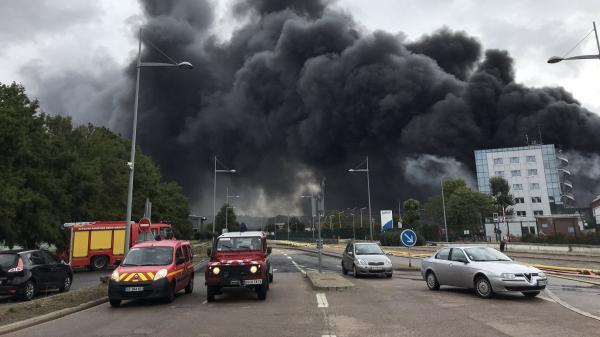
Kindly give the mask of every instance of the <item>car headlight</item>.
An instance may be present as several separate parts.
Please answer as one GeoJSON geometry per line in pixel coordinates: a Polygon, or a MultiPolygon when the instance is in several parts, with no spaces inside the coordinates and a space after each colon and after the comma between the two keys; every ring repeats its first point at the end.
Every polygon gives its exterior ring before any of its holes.
{"type": "Polygon", "coordinates": [[[167,275],[167,270],[165,269],[161,269],[155,274],[154,279],[155,281],[166,277],[167,275]]]}
{"type": "Polygon", "coordinates": [[[392,265],[392,263],[390,259],[387,259],[385,262],[385,264],[389,266],[390,265],[392,265]]]}
{"type": "Polygon", "coordinates": [[[254,274],[258,272],[258,266],[254,265],[253,264],[250,268],[250,272],[254,274]]]}
{"type": "Polygon", "coordinates": [[[212,272],[214,275],[218,275],[220,272],[220,268],[218,267],[214,267],[212,268],[212,272]]]}
{"type": "Polygon", "coordinates": [[[366,262],[364,260],[360,259],[358,259],[358,264],[361,265],[366,265],[366,262]]]}
{"type": "Polygon", "coordinates": [[[503,273],[499,276],[503,279],[508,279],[510,280],[515,279],[515,274],[511,273],[503,273]]]}
{"type": "Polygon", "coordinates": [[[544,272],[540,271],[538,273],[539,278],[540,277],[545,277],[546,276],[544,272]]]}
{"type": "Polygon", "coordinates": [[[115,269],[111,275],[111,279],[114,281],[118,282],[119,280],[120,275],[119,274],[118,270],[115,269]]]}

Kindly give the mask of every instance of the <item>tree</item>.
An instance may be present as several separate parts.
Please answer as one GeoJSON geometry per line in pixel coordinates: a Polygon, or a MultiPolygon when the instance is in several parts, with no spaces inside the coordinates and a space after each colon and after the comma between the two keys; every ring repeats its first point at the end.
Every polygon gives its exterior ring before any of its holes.
{"type": "Polygon", "coordinates": [[[421,206],[419,201],[414,199],[409,199],[403,202],[404,213],[402,217],[402,221],[404,226],[408,228],[414,228],[419,226],[421,206]]]}
{"type": "Polygon", "coordinates": [[[510,188],[507,180],[502,177],[495,176],[489,179],[490,184],[491,194],[494,199],[494,203],[500,213],[506,212],[506,209],[510,206],[514,205],[514,199],[512,194],[510,194],[510,188]]]}
{"type": "Polygon", "coordinates": [[[291,231],[304,231],[305,229],[305,224],[300,221],[301,220],[296,217],[291,217],[289,221],[289,227],[291,231]]]}
{"type": "Polygon", "coordinates": [[[452,230],[460,236],[464,230],[470,230],[471,237],[482,232],[481,223],[482,217],[489,214],[493,209],[493,200],[489,195],[474,191],[467,187],[458,187],[448,199],[447,208],[448,223],[449,231],[452,230]]]}
{"type": "Polygon", "coordinates": [[[216,216],[215,221],[215,229],[217,233],[221,233],[223,228],[227,225],[228,231],[232,232],[233,231],[239,231],[239,224],[237,221],[237,217],[233,208],[228,204],[224,204],[220,209],[216,216]],[[225,220],[227,215],[227,221],[225,220]]]}

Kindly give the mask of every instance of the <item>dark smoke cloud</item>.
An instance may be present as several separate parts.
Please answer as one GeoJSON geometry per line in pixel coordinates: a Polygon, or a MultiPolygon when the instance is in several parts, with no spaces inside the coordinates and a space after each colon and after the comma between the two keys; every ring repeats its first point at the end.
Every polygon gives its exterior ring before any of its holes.
{"type": "MultiPolygon", "coordinates": [[[[207,1],[163,1],[143,1],[147,19],[144,35],[178,60],[190,60],[195,66],[194,71],[184,72],[143,69],[139,141],[142,149],[157,158],[167,178],[178,180],[195,203],[196,209],[208,214],[212,213],[212,156],[216,155],[240,173],[234,176],[219,176],[219,196],[228,184],[245,198],[236,201],[244,213],[277,213],[297,209],[300,194],[317,187],[321,177],[327,176],[327,208],[361,206],[366,205],[366,177],[362,174],[351,174],[346,171],[369,155],[374,207],[392,207],[398,198],[414,197],[423,198],[434,192],[439,177],[466,176],[474,170],[473,149],[524,145],[526,134],[543,134],[544,141],[588,155],[599,153],[600,138],[595,135],[600,126],[600,118],[581,107],[570,94],[559,88],[529,88],[514,82],[513,59],[503,50],[483,50],[478,41],[464,33],[444,28],[413,42],[407,42],[399,35],[381,31],[367,33],[346,13],[328,8],[329,1],[286,1],[264,0],[239,2],[232,10],[237,19],[247,23],[237,29],[227,41],[222,42],[210,33],[215,24],[213,10],[207,1]],[[425,179],[431,171],[433,184],[425,179]]],[[[147,47],[143,55],[145,60],[160,60],[162,55],[147,47]]],[[[129,75],[133,79],[135,69],[131,65],[129,75]]]]}

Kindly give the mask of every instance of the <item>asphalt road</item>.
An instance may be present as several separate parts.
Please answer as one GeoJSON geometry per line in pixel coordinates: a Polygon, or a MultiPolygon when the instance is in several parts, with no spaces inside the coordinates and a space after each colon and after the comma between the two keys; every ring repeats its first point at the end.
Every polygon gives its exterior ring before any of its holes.
{"type": "MultiPolygon", "coordinates": [[[[196,288],[191,295],[179,294],[172,304],[150,301],[125,302],[120,308],[112,308],[106,304],[14,333],[8,336],[204,336],[459,336],[597,336],[600,329],[600,322],[583,316],[566,309],[546,297],[528,299],[519,295],[501,296],[488,300],[479,299],[470,291],[444,287],[439,291],[429,291],[416,272],[397,272],[392,279],[380,278],[347,278],[356,285],[349,290],[321,292],[313,290],[299,272],[300,269],[317,269],[317,260],[315,254],[275,248],[271,256],[276,277],[266,301],[258,301],[254,292],[241,289],[221,294],[214,303],[206,303],[206,291],[201,281],[196,283],[196,288]]],[[[323,256],[324,270],[340,272],[340,259],[323,256]]],[[[204,278],[199,271],[198,282],[204,278]]]]}

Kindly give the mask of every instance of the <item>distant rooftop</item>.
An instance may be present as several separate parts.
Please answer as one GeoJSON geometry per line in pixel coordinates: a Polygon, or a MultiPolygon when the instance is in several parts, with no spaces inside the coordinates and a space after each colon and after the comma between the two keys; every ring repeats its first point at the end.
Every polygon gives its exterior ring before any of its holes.
{"type": "Polygon", "coordinates": [[[485,151],[486,152],[499,152],[516,151],[523,150],[536,149],[544,147],[554,147],[554,144],[536,144],[534,145],[522,146],[518,147],[502,148],[487,149],[483,149],[475,150],[475,152],[485,151]]]}

